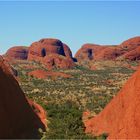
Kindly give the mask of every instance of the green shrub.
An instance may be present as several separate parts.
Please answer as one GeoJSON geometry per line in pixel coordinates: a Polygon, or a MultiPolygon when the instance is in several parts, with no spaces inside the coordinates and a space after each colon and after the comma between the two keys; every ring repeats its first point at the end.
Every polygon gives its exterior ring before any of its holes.
{"type": "Polygon", "coordinates": [[[54,104],[49,104],[45,106],[45,108],[47,111],[47,116],[48,118],[50,123],[48,124],[49,130],[46,134],[46,137],[44,138],[53,139],[76,139],[92,138],[84,133],[84,125],[82,121],[82,115],[83,111],[78,108],[75,104],[70,101],[68,101],[65,103],[60,105],[54,104]]]}

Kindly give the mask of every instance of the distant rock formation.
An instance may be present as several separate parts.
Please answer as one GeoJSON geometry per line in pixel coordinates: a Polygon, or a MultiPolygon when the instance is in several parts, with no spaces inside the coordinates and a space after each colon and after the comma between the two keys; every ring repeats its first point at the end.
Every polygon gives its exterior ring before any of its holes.
{"type": "Polygon", "coordinates": [[[27,100],[24,94],[20,88],[17,81],[15,79],[12,75],[7,64],[5,64],[5,59],[4,61],[2,57],[0,57],[0,91],[1,89],[0,96],[0,138],[3,139],[20,139],[37,138],[41,137],[39,135],[38,129],[41,128],[42,128],[44,132],[45,130],[44,120],[42,123],[41,120],[42,120],[40,116],[44,116],[45,117],[47,115],[41,114],[42,115],[37,115],[35,110],[38,109],[39,113],[41,110],[41,106],[40,108],[36,108],[35,104],[33,108],[33,109],[32,109],[27,100]]]}
{"type": "Polygon", "coordinates": [[[79,62],[82,61],[100,60],[120,60],[124,59],[133,60],[140,60],[140,37],[136,37],[129,39],[125,41],[119,45],[103,45],[87,44],[83,45],[78,51],[75,56],[75,57],[79,62]]]}
{"type": "Polygon", "coordinates": [[[57,39],[47,38],[45,38],[33,43],[28,47],[20,46],[13,47],[9,49],[5,55],[6,59],[12,62],[12,59],[19,60],[25,60],[38,61],[43,64],[45,64],[48,69],[59,68],[71,68],[75,66],[75,62],[81,62],[83,63],[88,61],[97,60],[132,60],[130,61],[140,60],[140,36],[132,38],[131,38],[125,41],[119,45],[105,45],[89,44],[85,44],[79,49],[75,55],[73,59],[72,53],[69,47],[64,43],[57,39]]]}
{"type": "Polygon", "coordinates": [[[130,50],[134,49],[139,46],[140,46],[140,36],[136,36],[138,37],[134,37],[127,40],[121,43],[120,46],[127,48],[130,50]]]}
{"type": "Polygon", "coordinates": [[[41,63],[45,64],[47,68],[51,69],[55,67],[58,68],[70,68],[74,66],[74,64],[71,51],[69,47],[65,44],[63,44],[60,40],[56,39],[41,39],[40,41],[32,43],[32,44],[29,48],[28,60],[40,61],[41,63]]]}
{"type": "Polygon", "coordinates": [[[64,53],[66,57],[72,59],[73,58],[72,53],[70,49],[67,45],[63,43],[64,53]]]}
{"type": "Polygon", "coordinates": [[[32,43],[31,46],[28,47],[20,46],[13,47],[8,50],[4,56],[6,60],[10,61],[11,63],[15,63],[14,59],[15,60],[25,60],[38,61],[41,63],[45,64],[48,69],[59,68],[65,68],[65,69],[73,67],[75,65],[74,62],[74,58],[72,57],[72,53],[70,49],[67,45],[63,43],[59,40],[58,39],[46,38],[47,39],[42,39],[39,41],[32,43]]]}
{"type": "Polygon", "coordinates": [[[79,61],[86,61],[96,59],[97,55],[101,52],[101,50],[105,49],[106,47],[94,44],[84,44],[77,52],[75,55],[75,59],[76,57],[77,61],[81,62],[79,61]]]}
{"type": "MultiPolygon", "coordinates": [[[[108,135],[108,139],[140,139],[140,69],[135,73],[133,75],[127,82],[121,90],[111,101],[104,109],[100,114],[90,119],[84,121],[84,122],[86,129],[86,133],[90,133],[94,135],[99,135],[105,133],[109,134],[108,135]]],[[[85,119],[85,114],[87,113],[84,113],[84,117],[85,119]]]]}
{"type": "Polygon", "coordinates": [[[17,46],[10,48],[6,53],[6,55],[4,55],[10,59],[14,59],[23,60],[27,60],[28,54],[28,47],[22,46],[17,46]]]}

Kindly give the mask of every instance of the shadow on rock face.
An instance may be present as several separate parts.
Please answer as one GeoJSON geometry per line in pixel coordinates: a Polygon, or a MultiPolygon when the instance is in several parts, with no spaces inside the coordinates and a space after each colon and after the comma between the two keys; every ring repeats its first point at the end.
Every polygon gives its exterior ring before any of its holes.
{"type": "Polygon", "coordinates": [[[40,138],[40,133],[39,135],[38,129],[40,128],[44,131],[45,131],[45,127],[43,123],[41,121],[39,117],[33,110],[30,106],[24,94],[20,88],[17,82],[11,74],[7,67],[2,59],[0,59],[0,115],[0,138],[3,139],[11,139],[11,138],[15,139],[19,139],[23,138],[25,139],[30,138],[40,138]]]}

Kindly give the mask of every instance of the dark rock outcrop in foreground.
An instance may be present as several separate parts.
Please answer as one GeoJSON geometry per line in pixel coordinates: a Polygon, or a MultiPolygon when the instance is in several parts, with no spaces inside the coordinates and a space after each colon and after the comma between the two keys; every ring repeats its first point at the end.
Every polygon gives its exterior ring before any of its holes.
{"type": "Polygon", "coordinates": [[[120,59],[136,60],[140,60],[140,36],[129,39],[125,41],[119,45],[102,45],[90,44],[86,44],[81,47],[82,48],[78,50],[75,56],[80,63],[80,61],[95,60],[115,60],[120,59]]]}
{"type": "MultiPolygon", "coordinates": [[[[109,134],[108,135],[108,139],[140,139],[140,69],[135,73],[133,75],[127,82],[121,90],[116,97],[114,97],[111,101],[100,114],[88,120],[85,120],[86,133],[90,133],[94,135],[99,135],[105,133],[109,134]]],[[[86,113],[84,114],[88,114],[90,113],[86,113]]]]}
{"type": "Polygon", "coordinates": [[[39,138],[39,134],[38,129],[41,128],[45,131],[45,127],[44,122],[41,121],[41,117],[40,116],[44,115],[45,118],[45,116],[44,114],[40,115],[42,114],[37,115],[35,112],[37,111],[33,111],[32,107],[40,112],[42,112],[41,109],[41,107],[36,108],[36,106],[35,105],[31,107],[25,96],[21,89],[20,88],[17,82],[12,75],[10,71],[8,66],[5,63],[5,62],[1,56],[0,58],[0,138],[2,139],[6,138],[9,139],[13,138],[14,139],[18,139],[25,138],[23,139],[32,138],[39,138]]]}

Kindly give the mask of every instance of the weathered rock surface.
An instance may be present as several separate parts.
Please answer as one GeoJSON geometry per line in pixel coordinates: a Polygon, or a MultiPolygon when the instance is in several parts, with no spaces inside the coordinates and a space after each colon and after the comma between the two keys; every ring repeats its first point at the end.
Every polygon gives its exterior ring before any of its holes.
{"type": "Polygon", "coordinates": [[[136,60],[140,60],[140,52],[138,48],[139,48],[140,44],[140,37],[133,37],[135,38],[131,38],[125,41],[119,45],[103,45],[87,44],[83,45],[78,51],[75,56],[76,59],[80,62],[80,61],[103,60],[110,60],[121,59],[136,60]]]}
{"type": "Polygon", "coordinates": [[[41,58],[46,56],[50,54],[56,54],[63,55],[64,57],[64,52],[63,43],[60,41],[56,39],[41,39],[40,41],[32,43],[30,47],[29,48],[29,54],[28,59],[30,60],[35,57],[38,56],[36,57],[41,57],[41,58]]]}
{"type": "Polygon", "coordinates": [[[44,109],[38,104],[34,102],[33,101],[28,99],[28,101],[33,110],[38,116],[41,121],[45,127],[47,127],[46,118],[46,113],[44,109]]]}
{"type": "Polygon", "coordinates": [[[17,69],[16,71],[9,63],[7,59],[2,57],[1,55],[0,57],[0,61],[3,61],[4,64],[7,68],[10,73],[15,77],[19,76],[18,75],[17,69]]]}
{"type": "Polygon", "coordinates": [[[132,38],[131,38],[125,41],[119,45],[106,45],[88,44],[84,44],[77,52],[74,59],[72,56],[72,53],[69,47],[58,39],[47,38],[43,39],[40,40],[31,44],[30,47],[17,46],[12,48],[8,50],[5,56],[10,61],[12,61],[12,59],[26,60],[39,61],[39,62],[44,64],[49,68],[51,69],[56,68],[70,68],[74,66],[74,62],[78,61],[79,62],[81,63],[94,60],[123,60],[127,59],[132,61],[139,60],[140,60],[140,36],[132,38]]]}
{"type": "Polygon", "coordinates": [[[72,55],[72,53],[70,49],[67,45],[63,43],[64,53],[66,57],[70,58],[74,57],[72,55]]]}
{"type": "Polygon", "coordinates": [[[134,49],[128,52],[127,52],[123,55],[121,56],[126,59],[135,61],[136,60],[140,60],[140,46],[136,46],[138,47],[134,49]]]}
{"type": "Polygon", "coordinates": [[[138,37],[134,37],[127,40],[121,43],[120,46],[122,46],[126,48],[132,49],[138,47],[136,46],[140,46],[140,36],[136,36],[138,37]]]}
{"type": "Polygon", "coordinates": [[[0,96],[0,138],[2,139],[6,138],[9,139],[13,138],[14,139],[18,139],[25,138],[23,139],[32,138],[39,138],[39,134],[38,129],[41,128],[44,130],[45,130],[45,126],[44,125],[41,121],[39,117],[33,110],[30,106],[24,94],[20,88],[17,81],[14,78],[9,70],[9,69],[2,57],[0,57],[0,91],[1,89],[0,96]]]}
{"type": "Polygon", "coordinates": [[[72,57],[72,53],[70,49],[67,45],[63,43],[59,40],[58,39],[46,38],[47,39],[42,39],[39,41],[32,43],[30,47],[19,46],[13,47],[8,50],[4,56],[5,58],[6,59],[12,63],[16,63],[15,59],[16,60],[25,60],[38,61],[46,65],[48,64],[48,66],[47,67],[51,69],[55,67],[62,68],[70,68],[74,66],[74,58],[72,57]],[[51,60],[52,61],[54,61],[54,65],[53,63],[50,67],[50,63],[47,62],[51,60]],[[56,63],[58,62],[59,64],[56,63]]]}
{"type": "Polygon", "coordinates": [[[80,48],[82,49],[79,49],[75,55],[75,59],[76,57],[77,61],[90,60],[96,59],[96,57],[100,52],[102,50],[106,48],[103,46],[98,45],[94,44],[85,44],[80,48]]]}
{"type": "MultiPolygon", "coordinates": [[[[99,135],[105,133],[109,134],[108,135],[108,139],[140,139],[140,93],[140,69],[135,73],[133,75],[127,82],[121,90],[117,95],[117,96],[112,99],[111,101],[100,114],[88,120],[86,120],[84,121],[86,129],[86,133],[90,133],[94,135],[99,135]]],[[[84,116],[85,118],[85,113],[84,116]]]]}
{"type": "Polygon", "coordinates": [[[51,54],[45,57],[44,58],[42,61],[43,64],[46,65],[46,66],[48,69],[59,68],[65,69],[73,67],[75,65],[72,59],[66,57],[56,54],[51,54]]]}
{"type": "Polygon", "coordinates": [[[74,64],[71,51],[67,45],[62,43],[60,40],[54,39],[41,39],[40,41],[36,42],[35,42],[29,47],[29,51],[28,60],[32,60],[39,61],[46,65],[47,67],[51,69],[55,67],[62,68],[69,68],[74,66],[74,64]]]}
{"type": "Polygon", "coordinates": [[[17,46],[10,48],[6,53],[6,57],[8,57],[10,59],[15,59],[22,60],[26,60],[28,56],[28,47],[22,46],[17,46]]]}

